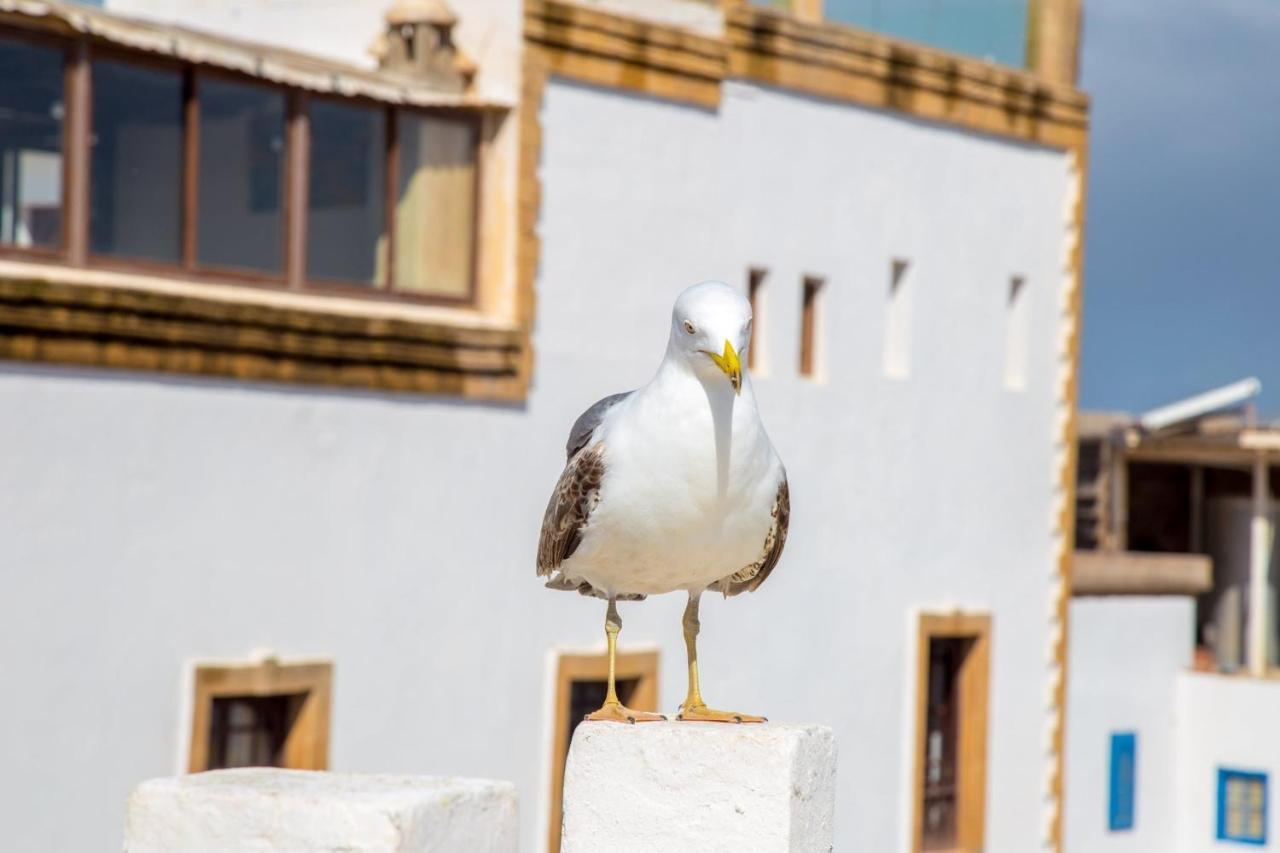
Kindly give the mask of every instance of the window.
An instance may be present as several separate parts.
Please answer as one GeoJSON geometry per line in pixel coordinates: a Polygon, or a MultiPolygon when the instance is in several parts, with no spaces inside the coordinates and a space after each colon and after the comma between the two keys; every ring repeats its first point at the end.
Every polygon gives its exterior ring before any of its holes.
{"type": "Polygon", "coordinates": [[[373,107],[315,99],[310,108],[310,139],[307,274],[309,279],[376,285],[383,280],[384,257],[386,124],[384,111],[373,107]]]}
{"type": "Polygon", "coordinates": [[[198,79],[199,134],[196,263],[205,268],[237,268],[279,275],[283,270],[284,223],[283,205],[286,117],[286,96],[282,90],[204,75],[198,79]]]}
{"type": "MultiPolygon", "coordinates": [[[[598,709],[603,702],[607,687],[608,657],[602,652],[579,654],[564,653],[559,656],[557,668],[555,706],[556,710],[552,742],[551,810],[548,846],[550,853],[558,853],[560,846],[564,768],[573,732],[585,715],[598,709]]],[[[655,652],[617,653],[615,663],[616,688],[621,702],[634,710],[656,711],[658,704],[657,682],[659,653],[655,652]]]]}
{"type": "Polygon", "coordinates": [[[824,280],[814,277],[805,277],[803,285],[801,324],[800,375],[813,378],[818,372],[820,322],[821,294],[824,280]]]}
{"type": "Polygon", "coordinates": [[[1261,846],[1265,846],[1267,842],[1267,777],[1266,773],[1219,768],[1218,777],[1217,839],[1261,846]]]}
{"type": "Polygon", "coordinates": [[[304,693],[261,696],[239,696],[217,697],[213,698],[209,743],[208,769],[243,767],[284,767],[284,750],[288,734],[306,697],[304,693]]]}
{"type": "Polygon", "coordinates": [[[1119,732],[1111,735],[1110,744],[1109,800],[1108,819],[1108,827],[1110,831],[1133,830],[1137,765],[1136,760],[1136,734],[1132,732],[1119,732]]]}
{"type": "Polygon", "coordinates": [[[262,662],[238,665],[199,665],[195,670],[192,727],[188,761],[189,772],[243,766],[272,766],[299,769],[327,769],[332,672],[332,665],[327,662],[283,663],[273,658],[262,662]]]}
{"type": "Polygon", "coordinates": [[[921,616],[918,641],[916,771],[914,851],[981,851],[984,843],[985,784],[990,618],[984,615],[949,614],[921,616]]]}
{"type": "Polygon", "coordinates": [[[0,37],[0,244],[24,248],[56,248],[61,242],[62,212],[62,154],[65,105],[63,99],[64,50],[50,45],[0,37]]]}
{"type": "Polygon", "coordinates": [[[78,265],[161,266],[191,275],[243,279],[295,289],[341,284],[402,297],[453,303],[473,302],[478,266],[483,115],[474,108],[399,107],[335,95],[320,96],[223,70],[198,69],[190,63],[158,59],[121,48],[90,46],[88,41],[37,35],[17,37],[0,30],[0,249],[45,250],[78,265]]]}
{"type": "Polygon", "coordinates": [[[1020,391],[1026,388],[1029,351],[1029,310],[1024,277],[1016,276],[1010,280],[1006,306],[1004,384],[1010,390],[1020,391]]]}
{"type": "Polygon", "coordinates": [[[181,259],[184,82],[180,70],[95,57],[91,66],[92,119],[90,173],[90,250],[93,254],[176,263],[181,259]]]}
{"type": "Polygon", "coordinates": [[[761,268],[750,268],[748,272],[748,280],[747,293],[752,315],[752,334],[747,356],[749,371],[764,371],[764,319],[762,315],[765,283],[767,272],[761,268]]]}
{"type": "Polygon", "coordinates": [[[887,376],[900,379],[907,378],[910,372],[911,289],[908,272],[910,262],[903,260],[893,260],[891,267],[891,272],[885,334],[884,371],[887,376]]]}
{"type": "Polygon", "coordinates": [[[394,268],[395,290],[461,300],[470,297],[474,273],[477,176],[478,125],[472,120],[402,112],[398,125],[398,173],[394,268]]]}

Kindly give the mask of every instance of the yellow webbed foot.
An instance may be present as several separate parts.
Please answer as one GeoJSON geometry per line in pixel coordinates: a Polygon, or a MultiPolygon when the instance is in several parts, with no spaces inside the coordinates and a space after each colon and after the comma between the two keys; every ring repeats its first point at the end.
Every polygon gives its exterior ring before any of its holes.
{"type": "Polygon", "coordinates": [[[762,723],[767,722],[767,718],[738,712],[717,710],[709,708],[704,704],[698,704],[687,708],[683,707],[675,719],[682,721],[741,723],[762,723]]]}
{"type": "Polygon", "coordinates": [[[584,721],[603,721],[633,724],[639,722],[665,721],[666,717],[662,714],[632,710],[617,702],[606,702],[600,709],[585,716],[584,721]]]}

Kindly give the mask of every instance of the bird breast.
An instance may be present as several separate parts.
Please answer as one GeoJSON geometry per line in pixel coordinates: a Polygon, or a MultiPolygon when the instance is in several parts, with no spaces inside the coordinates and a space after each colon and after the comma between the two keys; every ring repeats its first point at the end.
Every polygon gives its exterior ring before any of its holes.
{"type": "Polygon", "coordinates": [[[696,379],[627,400],[603,432],[606,471],[597,507],[584,533],[579,564],[586,579],[618,592],[658,593],[678,589],[700,589],[759,559],[770,526],[772,506],[782,469],[759,420],[749,388],[738,398],[725,382],[725,394],[708,393],[696,379]]]}

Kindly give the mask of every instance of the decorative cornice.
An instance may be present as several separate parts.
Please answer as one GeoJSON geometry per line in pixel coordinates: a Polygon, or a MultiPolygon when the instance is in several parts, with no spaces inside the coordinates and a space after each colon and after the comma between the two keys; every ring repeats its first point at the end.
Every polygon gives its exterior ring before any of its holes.
{"type": "Polygon", "coordinates": [[[521,370],[526,335],[518,329],[469,328],[422,320],[358,315],[122,287],[116,284],[59,283],[39,278],[0,277],[0,359],[9,359],[403,391],[443,393],[490,400],[523,400],[525,385],[521,370]]]}
{"type": "Polygon", "coordinates": [[[643,22],[557,0],[527,0],[525,7],[525,40],[543,50],[545,68],[551,73],[602,85],[608,85],[711,108],[719,104],[720,88],[729,67],[725,40],[692,33],[672,26],[643,22]]]}
{"type": "Polygon", "coordinates": [[[756,6],[741,6],[727,11],[726,34],[730,48],[730,75],[814,95],[905,113],[911,116],[1061,148],[1072,148],[1082,143],[1087,132],[1088,97],[1071,88],[1048,83],[1028,73],[937,49],[830,23],[804,23],[783,12],[756,6]]]}
{"type": "Polygon", "coordinates": [[[802,21],[790,13],[744,4],[726,9],[724,37],[698,35],[670,25],[647,22],[583,7],[567,0],[528,0],[525,5],[525,41],[540,51],[548,73],[598,85],[616,87],[710,108],[718,106],[724,79],[737,78],[804,93],[902,113],[923,119],[1064,149],[1082,146],[1087,136],[1089,99],[1072,87],[1051,83],[1034,74],[832,23],[802,21]]]}

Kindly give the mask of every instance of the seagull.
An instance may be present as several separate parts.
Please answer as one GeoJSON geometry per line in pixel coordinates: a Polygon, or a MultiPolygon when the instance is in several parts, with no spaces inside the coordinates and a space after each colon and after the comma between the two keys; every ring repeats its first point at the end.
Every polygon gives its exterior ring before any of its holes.
{"type": "Polygon", "coordinates": [[[751,305],[738,291],[721,282],[707,282],[684,289],[675,302],[666,353],[653,378],[642,388],[605,397],[586,410],[572,426],[566,446],[567,462],[546,508],[538,544],[537,575],[550,578],[545,586],[608,600],[605,625],[609,662],[608,688],[604,705],[585,719],[633,723],[666,719],[662,715],[627,709],[618,699],[615,684],[616,639],[622,624],[615,603],[678,590],[688,594],[683,624],[688,666],[688,692],[677,719],[718,722],[764,722],[764,717],[709,708],[701,698],[696,647],[700,595],[710,589],[728,597],[759,588],[778,563],[787,535],[790,507],[786,472],[764,429],[743,359],[752,335],[751,305]]]}

